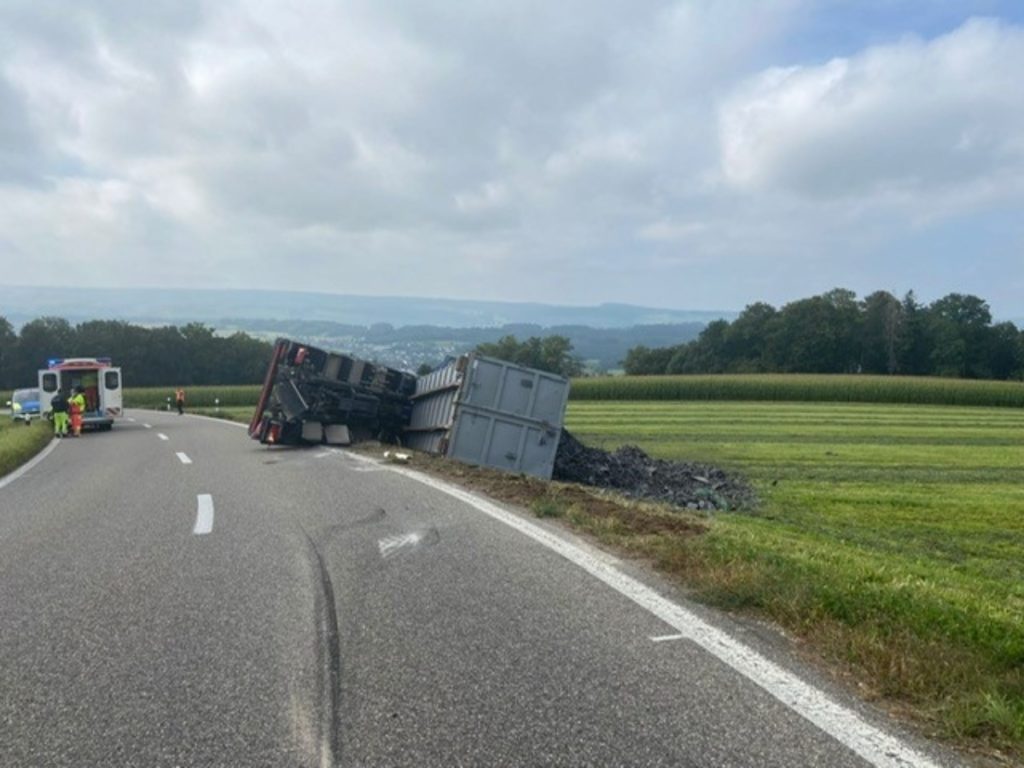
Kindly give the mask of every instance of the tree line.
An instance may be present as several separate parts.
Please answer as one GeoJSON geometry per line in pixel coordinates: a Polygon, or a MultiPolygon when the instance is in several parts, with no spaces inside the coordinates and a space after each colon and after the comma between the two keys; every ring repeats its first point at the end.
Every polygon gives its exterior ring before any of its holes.
{"type": "Polygon", "coordinates": [[[994,324],[988,304],[977,296],[952,293],[927,305],[920,303],[911,290],[900,300],[887,291],[877,291],[859,301],[854,292],[838,288],[823,294],[791,302],[778,309],[762,302],[749,305],[734,321],[717,320],[707,325],[696,340],[674,346],[651,348],[641,345],[630,349],[623,363],[626,372],[633,375],[776,372],[897,374],[982,379],[1024,379],[1024,332],[1008,321],[994,324]]]}
{"type": "Polygon", "coordinates": [[[130,386],[182,386],[216,384],[249,384],[262,382],[271,355],[272,345],[240,332],[224,337],[215,335],[214,330],[200,323],[150,328],[119,321],[97,320],[72,325],[64,318],[44,317],[30,321],[17,332],[5,317],[0,316],[0,388],[9,389],[34,386],[37,381],[37,370],[46,367],[48,359],[71,357],[110,357],[114,365],[122,367],[125,381],[130,386]]]}

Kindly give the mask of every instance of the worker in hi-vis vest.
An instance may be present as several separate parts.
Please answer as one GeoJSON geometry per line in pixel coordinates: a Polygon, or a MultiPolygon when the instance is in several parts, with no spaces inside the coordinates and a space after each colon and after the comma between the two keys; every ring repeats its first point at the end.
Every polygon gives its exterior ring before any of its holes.
{"type": "Polygon", "coordinates": [[[69,401],[63,391],[58,391],[52,399],[51,404],[54,433],[55,437],[62,438],[68,434],[69,414],[69,401]]]}
{"type": "Polygon", "coordinates": [[[86,407],[86,401],[83,388],[79,386],[76,389],[75,393],[69,400],[69,405],[72,435],[77,437],[81,435],[83,417],[86,407]]]}

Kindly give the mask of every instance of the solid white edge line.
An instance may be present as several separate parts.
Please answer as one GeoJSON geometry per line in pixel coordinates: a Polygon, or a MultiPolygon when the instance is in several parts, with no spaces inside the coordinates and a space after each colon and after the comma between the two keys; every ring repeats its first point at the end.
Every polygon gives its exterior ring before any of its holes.
{"type": "Polygon", "coordinates": [[[180,460],[182,464],[192,464],[192,460],[183,452],[176,452],[176,457],[180,460]]]}
{"type": "MultiPolygon", "coordinates": [[[[596,558],[573,544],[498,506],[465,490],[412,470],[388,465],[389,470],[424,484],[459,500],[518,531],[559,554],[648,611],[709,653],[756,684],[792,710],[871,764],[880,768],[939,768],[939,764],[894,736],[869,723],[856,713],[721,630],[704,621],[694,613],[672,602],[644,584],[596,558]]],[[[373,459],[350,453],[356,459],[380,464],[373,459]]]]}
{"type": "Polygon", "coordinates": [[[160,440],[165,441],[169,440],[168,436],[166,434],[162,433],[158,433],[157,435],[160,440]]]}
{"type": "Polygon", "coordinates": [[[60,441],[52,437],[50,443],[41,451],[28,461],[2,478],[0,478],[0,488],[3,488],[12,483],[45,459],[56,448],[60,441]]]}
{"type": "Polygon", "coordinates": [[[186,418],[200,419],[230,426],[239,427],[247,430],[249,425],[248,424],[214,417],[207,416],[202,414],[185,414],[186,418]]]}
{"type": "Polygon", "coordinates": [[[197,504],[196,521],[192,532],[195,535],[203,535],[208,534],[212,531],[214,518],[214,506],[211,494],[197,494],[197,504]]]}

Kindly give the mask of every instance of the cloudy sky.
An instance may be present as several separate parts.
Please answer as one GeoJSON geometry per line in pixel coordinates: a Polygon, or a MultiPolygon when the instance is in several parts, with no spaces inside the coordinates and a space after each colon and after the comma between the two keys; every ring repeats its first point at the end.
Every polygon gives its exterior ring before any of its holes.
{"type": "Polygon", "coordinates": [[[859,292],[915,290],[926,301],[954,291],[982,295],[998,317],[1021,317],[1024,279],[1024,7],[1018,0],[605,0],[428,2],[424,0],[4,0],[0,5],[0,283],[288,289],[585,304],[610,301],[689,309],[738,309],[760,299],[777,305],[839,286],[859,292]]]}

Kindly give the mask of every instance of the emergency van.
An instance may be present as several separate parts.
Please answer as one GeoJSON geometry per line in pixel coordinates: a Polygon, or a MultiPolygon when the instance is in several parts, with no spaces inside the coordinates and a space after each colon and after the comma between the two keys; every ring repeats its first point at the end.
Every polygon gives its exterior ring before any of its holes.
{"type": "Polygon", "coordinates": [[[41,412],[47,414],[51,409],[51,401],[59,389],[69,397],[81,386],[86,402],[86,408],[83,418],[83,427],[108,431],[123,414],[121,369],[112,366],[110,358],[95,358],[78,358],[52,359],[48,361],[48,367],[38,372],[41,412]]]}

